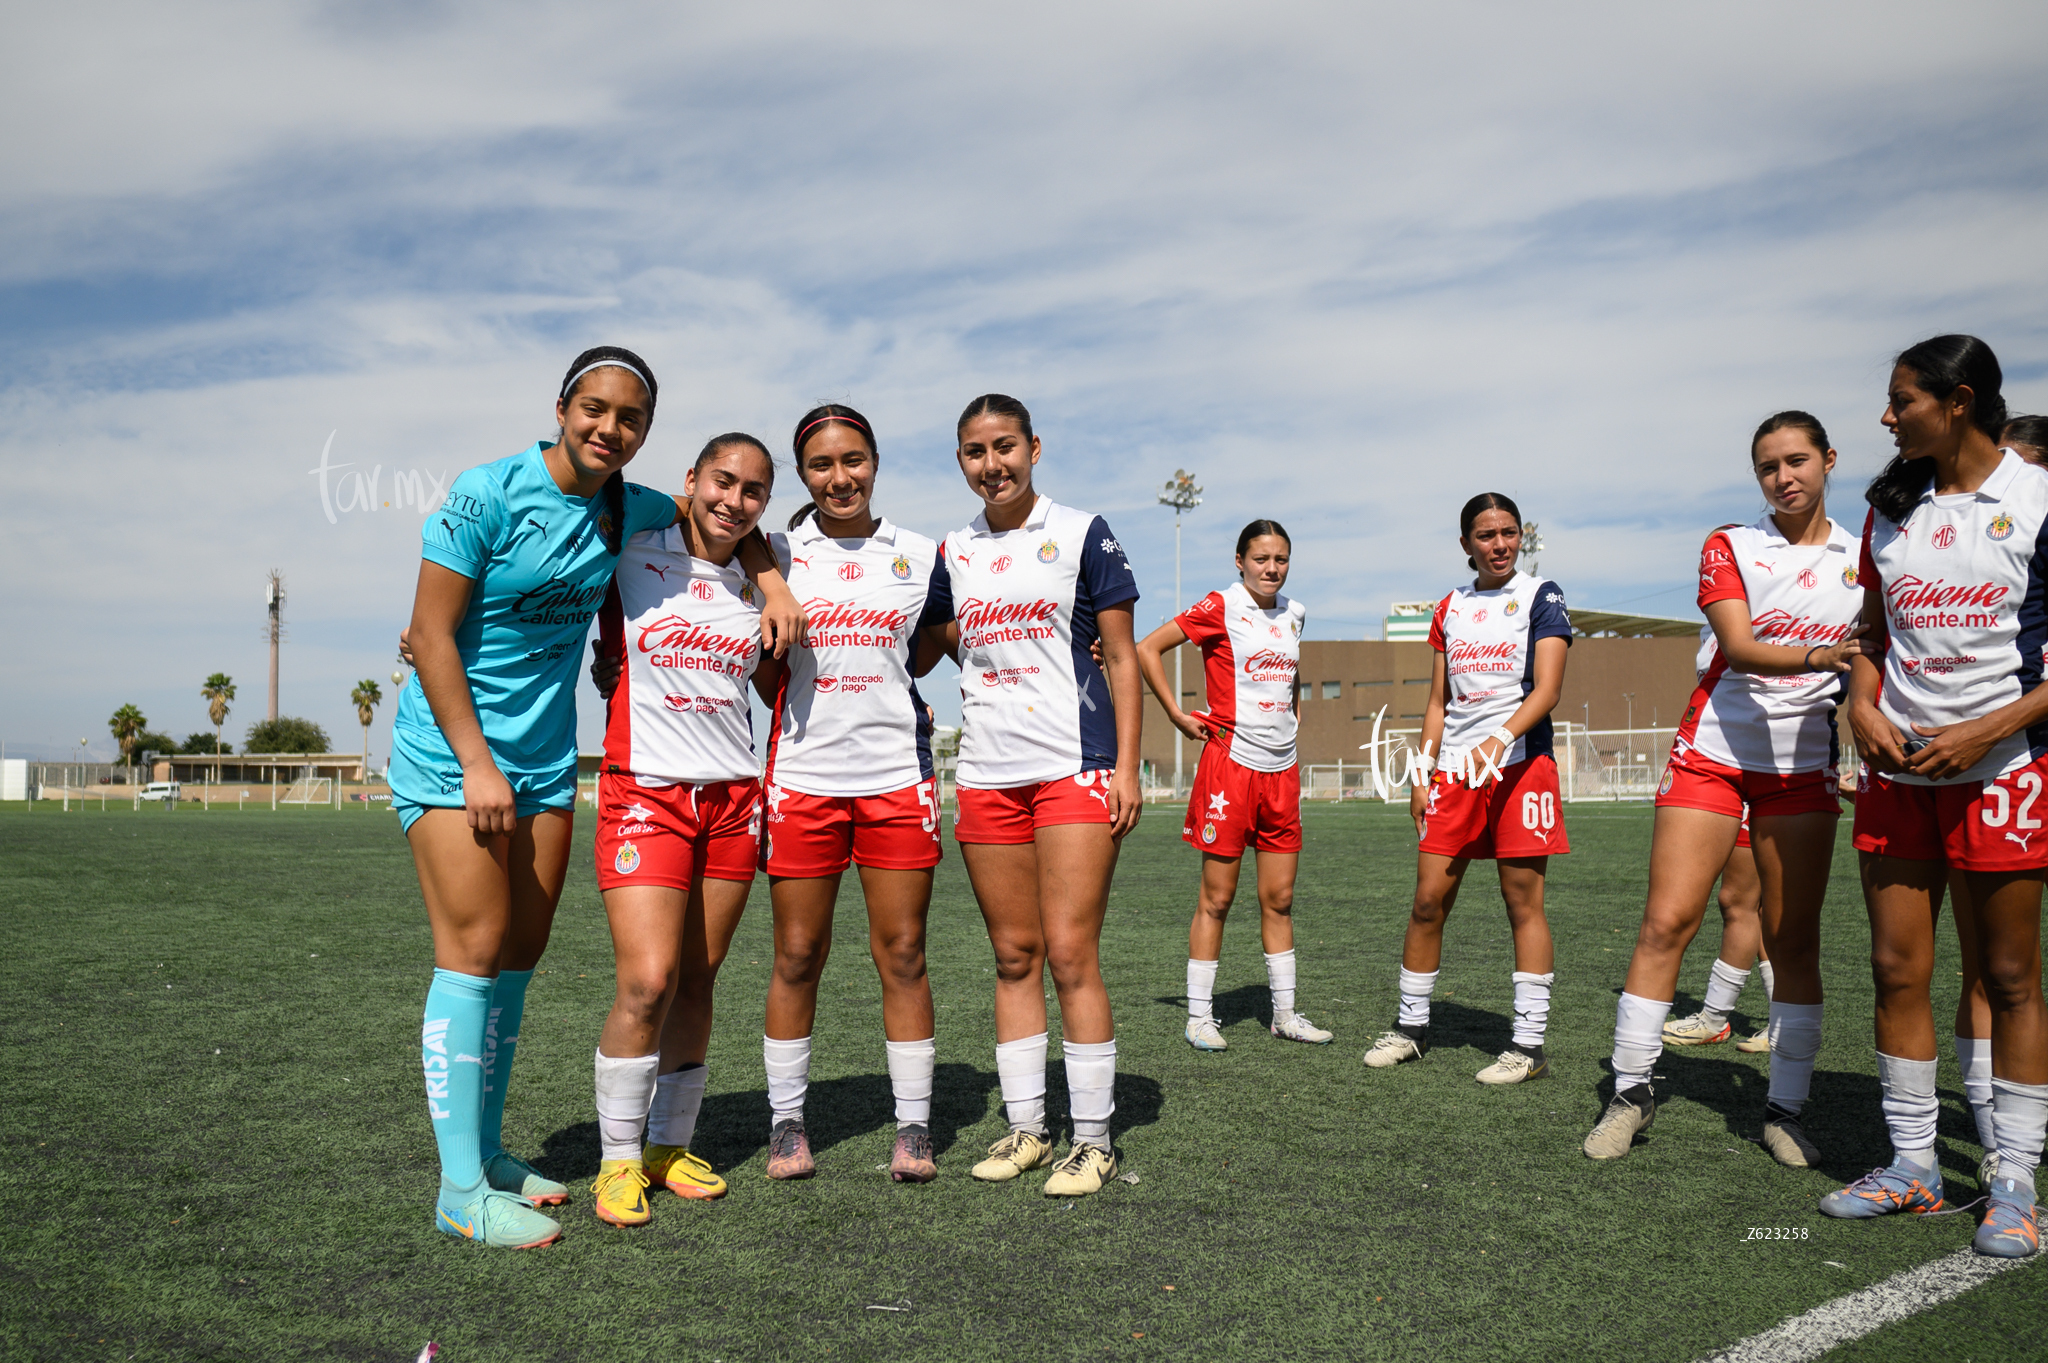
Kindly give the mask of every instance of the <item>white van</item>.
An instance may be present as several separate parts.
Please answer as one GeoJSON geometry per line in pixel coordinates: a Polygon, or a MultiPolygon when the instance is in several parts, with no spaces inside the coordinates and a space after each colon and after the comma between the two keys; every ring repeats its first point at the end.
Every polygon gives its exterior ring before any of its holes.
{"type": "Polygon", "coordinates": [[[180,798],[181,786],[176,782],[150,782],[139,794],[139,799],[145,801],[164,801],[175,802],[180,798]]]}

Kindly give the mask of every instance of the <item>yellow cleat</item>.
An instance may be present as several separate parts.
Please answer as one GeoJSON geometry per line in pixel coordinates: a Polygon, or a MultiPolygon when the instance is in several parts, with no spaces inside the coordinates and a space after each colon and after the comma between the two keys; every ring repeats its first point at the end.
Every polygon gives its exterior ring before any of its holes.
{"type": "Polygon", "coordinates": [[[660,1181],[676,1196],[691,1199],[713,1199],[725,1196],[729,1188],[706,1161],[692,1154],[684,1146],[648,1145],[644,1152],[644,1168],[650,1179],[660,1181]]]}
{"type": "Polygon", "coordinates": [[[1016,1128],[989,1147],[989,1157],[973,1166],[970,1176],[981,1181],[1006,1181],[1051,1162],[1053,1145],[1045,1134],[1016,1128]]]}
{"type": "Polygon", "coordinates": [[[1069,1155],[1055,1166],[1044,1187],[1044,1195],[1050,1197],[1079,1197],[1097,1192],[1117,1175],[1117,1162],[1112,1149],[1088,1143],[1072,1145],[1069,1155]]]}
{"type": "Polygon", "coordinates": [[[593,1187],[593,1208],[600,1219],[617,1226],[636,1226],[646,1224],[652,1217],[645,1193],[650,1181],[640,1159],[628,1160],[603,1160],[593,1187]]]}

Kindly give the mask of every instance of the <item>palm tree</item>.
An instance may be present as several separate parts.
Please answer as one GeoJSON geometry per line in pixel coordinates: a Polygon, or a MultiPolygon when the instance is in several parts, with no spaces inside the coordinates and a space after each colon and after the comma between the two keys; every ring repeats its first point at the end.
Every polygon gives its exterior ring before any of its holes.
{"type": "Polygon", "coordinates": [[[109,721],[110,730],[119,744],[124,764],[132,767],[133,748],[138,737],[147,729],[148,721],[139,708],[132,704],[125,704],[114,712],[109,721]]]}
{"type": "Polygon", "coordinates": [[[199,693],[209,702],[209,715],[216,728],[216,741],[214,750],[216,757],[216,785],[219,778],[219,755],[222,745],[221,733],[229,711],[229,703],[235,699],[236,689],[231,677],[224,673],[217,672],[208,676],[199,693]]]}
{"type": "Polygon", "coordinates": [[[373,679],[364,679],[357,683],[351,694],[350,700],[357,708],[359,720],[364,730],[363,757],[363,773],[366,780],[369,774],[369,757],[370,729],[374,716],[374,707],[380,703],[382,698],[378,682],[373,679]]]}

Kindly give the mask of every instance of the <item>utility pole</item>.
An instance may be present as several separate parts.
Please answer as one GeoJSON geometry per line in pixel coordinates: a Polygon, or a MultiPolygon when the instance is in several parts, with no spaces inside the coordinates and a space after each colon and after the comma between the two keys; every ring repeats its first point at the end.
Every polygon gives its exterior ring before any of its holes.
{"type": "MultiPolygon", "coordinates": [[[[1184,512],[1190,511],[1201,504],[1203,489],[1194,482],[1194,476],[1183,469],[1177,469],[1173,477],[1167,480],[1157,500],[1160,504],[1172,507],[1175,512],[1175,587],[1172,614],[1179,614],[1182,604],[1181,520],[1184,512]]],[[[1184,737],[1180,730],[1175,728],[1175,792],[1177,797],[1182,793],[1184,768],[1184,737]]],[[[1182,670],[1185,644],[1174,651],[1174,704],[1179,708],[1185,695],[1182,670]]]]}
{"type": "Polygon", "coordinates": [[[280,570],[273,569],[268,573],[266,589],[267,617],[267,634],[269,646],[269,669],[268,720],[275,721],[279,715],[279,647],[282,634],[282,607],[285,595],[284,580],[280,570]]]}
{"type": "Polygon", "coordinates": [[[1538,523],[1531,521],[1522,525],[1522,540],[1519,556],[1527,561],[1526,569],[1532,577],[1541,573],[1537,558],[1543,551],[1545,546],[1541,536],[1538,523]]]}

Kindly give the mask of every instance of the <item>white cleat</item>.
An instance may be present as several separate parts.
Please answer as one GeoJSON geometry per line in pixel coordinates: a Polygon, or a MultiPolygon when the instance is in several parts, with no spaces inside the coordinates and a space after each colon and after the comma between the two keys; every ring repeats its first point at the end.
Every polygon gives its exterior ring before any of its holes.
{"type": "Polygon", "coordinates": [[[1276,1016],[1269,1027],[1273,1036],[1281,1039],[1312,1044],[1328,1044],[1333,1038],[1333,1033],[1317,1027],[1301,1013],[1288,1013],[1284,1018],[1276,1016]]]}
{"type": "Polygon", "coordinates": [[[1198,1051],[1217,1052],[1226,1050],[1228,1045],[1213,1017],[1190,1018],[1183,1034],[1188,1043],[1198,1051]]]}
{"type": "Polygon", "coordinates": [[[1381,1035],[1364,1056],[1364,1065],[1375,1068],[1385,1068],[1421,1058],[1426,1050],[1426,1043],[1420,1035],[1412,1035],[1396,1028],[1381,1035]]]}
{"type": "Polygon", "coordinates": [[[1547,1077],[1550,1073],[1547,1060],[1539,1048],[1536,1055],[1511,1046],[1500,1054],[1493,1063],[1476,1074],[1477,1082],[1489,1085],[1508,1085],[1547,1077]]]}

